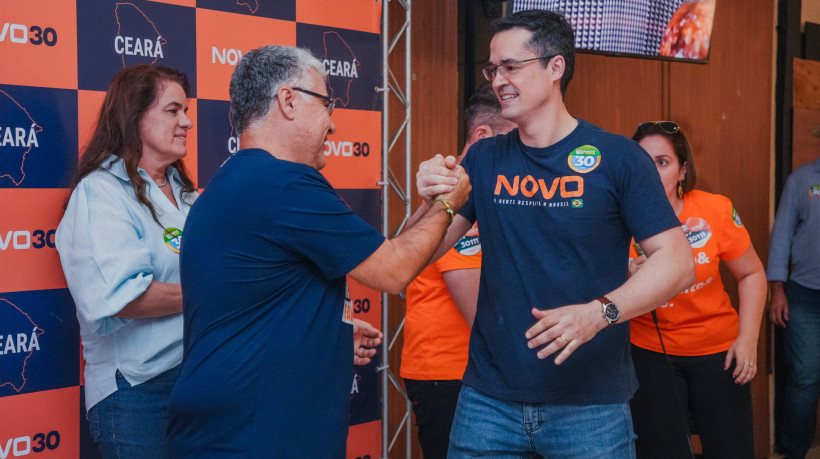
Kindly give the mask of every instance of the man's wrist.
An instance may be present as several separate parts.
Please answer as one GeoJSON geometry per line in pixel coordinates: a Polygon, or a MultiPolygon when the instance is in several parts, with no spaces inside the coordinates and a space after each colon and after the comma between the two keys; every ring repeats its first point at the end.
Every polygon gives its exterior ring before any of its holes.
{"type": "Polygon", "coordinates": [[[443,208],[449,219],[448,226],[452,224],[454,220],[455,213],[451,206],[447,201],[442,198],[436,198],[433,202],[433,204],[437,203],[441,203],[443,208]]]}

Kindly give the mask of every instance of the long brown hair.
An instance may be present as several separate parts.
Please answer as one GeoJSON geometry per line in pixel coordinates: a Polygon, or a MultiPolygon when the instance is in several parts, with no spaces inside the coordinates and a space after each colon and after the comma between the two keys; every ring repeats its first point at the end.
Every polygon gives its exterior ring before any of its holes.
{"type": "MultiPolygon", "coordinates": [[[[188,79],[184,73],[167,67],[149,64],[140,64],[127,67],[118,73],[112,81],[107,91],[94,132],[79,161],[78,167],[71,183],[72,191],[84,177],[101,168],[104,161],[112,154],[122,159],[136,195],[137,200],[150,210],[155,221],[159,223],[156,210],[146,195],[146,181],[137,172],[138,164],[142,157],[142,145],[139,127],[141,119],[157,97],[160,90],[166,82],[178,83],[183,89],[187,97],[189,90],[188,79]]],[[[183,185],[182,192],[187,193],[194,192],[194,186],[182,161],[178,160],[170,165],[178,170],[183,185]]]]}

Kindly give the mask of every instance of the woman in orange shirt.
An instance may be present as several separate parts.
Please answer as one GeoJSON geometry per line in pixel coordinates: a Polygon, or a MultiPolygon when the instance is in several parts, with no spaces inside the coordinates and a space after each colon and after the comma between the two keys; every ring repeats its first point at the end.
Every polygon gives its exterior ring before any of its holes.
{"type": "MultiPolygon", "coordinates": [[[[748,383],[756,374],[758,332],[767,294],[764,268],[737,213],[728,198],[694,189],[696,177],[691,150],[685,136],[676,123],[667,121],[641,123],[632,137],[650,154],[655,163],[671,205],[680,219],[696,260],[696,283],[651,313],[631,320],[631,336],[634,363],[640,386],[631,403],[638,458],[692,458],[689,437],[689,412],[700,435],[706,457],[746,458],[754,456],[751,395],[748,383]],[[738,281],[739,313],[732,306],[721,281],[719,266],[721,259],[738,281]]],[[[645,258],[634,253],[641,248],[636,244],[631,254],[630,274],[639,269],[645,258]]]]}

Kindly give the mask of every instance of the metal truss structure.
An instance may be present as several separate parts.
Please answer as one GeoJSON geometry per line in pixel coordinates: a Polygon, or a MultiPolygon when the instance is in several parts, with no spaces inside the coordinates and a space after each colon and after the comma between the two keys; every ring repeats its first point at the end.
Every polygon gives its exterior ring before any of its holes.
{"type": "MultiPolygon", "coordinates": [[[[382,190],[382,233],[390,238],[401,232],[411,215],[411,120],[411,0],[382,0],[382,85],[379,90],[383,92],[382,135],[382,179],[380,183],[382,190]],[[397,200],[404,208],[404,216],[394,230],[390,226],[390,203],[397,200]],[[391,158],[395,158],[392,163],[403,160],[403,177],[399,178],[391,168],[391,158]],[[397,120],[390,117],[390,103],[399,103],[399,110],[393,109],[394,116],[403,107],[403,115],[397,120]],[[391,14],[396,18],[400,18],[400,25],[394,33],[390,28],[391,14]],[[403,82],[399,82],[391,66],[392,60],[399,75],[404,75],[403,82]],[[404,46],[403,54],[398,46],[401,42],[404,46]]],[[[382,346],[382,366],[377,369],[381,374],[382,410],[382,457],[386,459],[399,438],[405,436],[405,458],[411,458],[411,404],[389,360],[390,352],[403,330],[404,318],[393,330],[389,329],[388,313],[398,308],[388,307],[390,299],[388,293],[382,293],[382,328],[384,336],[382,346]],[[398,425],[391,431],[389,401],[394,395],[404,399],[404,413],[398,425]]]]}

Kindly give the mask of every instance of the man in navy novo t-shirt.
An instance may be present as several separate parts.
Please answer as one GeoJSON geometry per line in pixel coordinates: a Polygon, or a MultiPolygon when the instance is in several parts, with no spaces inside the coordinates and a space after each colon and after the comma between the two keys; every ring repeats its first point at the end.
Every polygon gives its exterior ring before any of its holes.
{"type": "MultiPolygon", "coordinates": [[[[185,227],[180,259],[184,324],[184,351],[181,372],[169,403],[171,458],[251,458],[274,457],[344,458],[349,421],[348,409],[353,372],[354,342],[361,338],[376,345],[381,333],[365,324],[354,333],[352,308],[347,293],[346,274],[372,288],[396,293],[406,286],[432,255],[453,216],[446,211],[459,209],[468,197],[469,181],[464,173],[455,191],[441,197],[415,225],[390,241],[352,212],[318,171],[325,165],[324,141],[336,129],[330,117],[335,103],[327,94],[323,64],[304,49],[271,45],[246,53],[235,70],[231,84],[232,118],[243,148],[224,163],[190,211],[185,227]]],[[[356,356],[364,364],[375,351],[356,349],[356,356]]]]}
{"type": "MultiPolygon", "coordinates": [[[[530,457],[534,452],[546,457],[634,457],[635,448],[628,402],[637,386],[629,350],[628,319],[652,310],[694,282],[694,264],[687,240],[666,197],[653,162],[637,144],[569,115],[562,99],[573,72],[574,42],[571,26],[559,13],[531,9],[494,21],[489,66],[484,71],[502,105],[501,116],[520,125],[516,131],[475,143],[462,163],[473,184],[470,199],[452,224],[437,254],[443,253],[477,221],[481,231],[483,257],[477,311],[471,336],[469,358],[450,439],[449,457],[530,457]],[[634,235],[654,265],[627,279],[629,242],[634,235]]],[[[420,166],[419,192],[424,199],[448,190],[445,170],[450,164],[436,157],[420,166]]]]}

